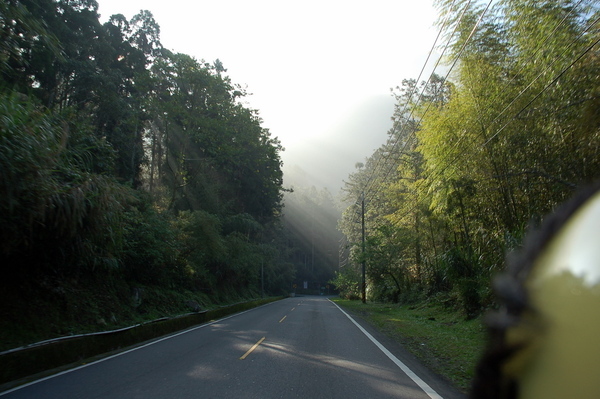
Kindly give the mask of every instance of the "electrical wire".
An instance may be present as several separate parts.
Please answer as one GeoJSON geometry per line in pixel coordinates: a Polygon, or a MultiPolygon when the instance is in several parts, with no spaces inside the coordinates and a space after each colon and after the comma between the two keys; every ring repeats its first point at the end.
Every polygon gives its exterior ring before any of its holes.
{"type": "MultiPolygon", "coordinates": [[[[567,67],[560,72],[547,86],[532,99],[504,125],[481,146],[484,147],[494,138],[511,122],[515,119],[537,99],[542,94],[552,85],[562,77],[566,71],[572,67],[577,62],[595,46],[600,40],[600,38],[590,46],[567,67]]],[[[552,66],[558,58],[556,58],[553,62],[542,71],[526,88],[521,91],[501,113],[501,114],[513,104],[515,100],[519,98],[529,87],[552,66]]],[[[563,54],[593,26],[600,20],[600,16],[566,48],[563,54]]],[[[498,119],[499,115],[491,122],[493,123],[498,119]]]]}
{"type": "MultiPolygon", "coordinates": [[[[493,138],[498,136],[507,126],[523,112],[549,88],[554,84],[574,65],[599,43],[600,38],[591,45],[556,76],[538,93],[507,122],[479,148],[483,149],[493,138]]],[[[516,100],[537,81],[539,77],[543,75],[546,71],[552,67],[556,61],[556,59],[551,64],[531,82],[512,100],[508,106],[503,109],[489,125],[490,126],[497,121],[516,100]]],[[[580,0],[562,20],[557,25],[541,44],[530,58],[533,59],[544,45],[554,33],[567,19],[577,6],[581,4],[584,0],[580,0]]],[[[471,38],[482,18],[492,2],[491,0],[484,12],[474,27],[459,54],[455,59],[450,70],[444,79],[444,83],[449,75],[449,74],[459,58],[466,45],[471,38]]],[[[564,55],[570,48],[577,41],[599,21],[597,19],[566,47],[568,48],[560,55],[564,55]]],[[[439,171],[433,171],[424,179],[431,179],[436,175],[440,175],[449,167],[449,163],[439,171]]],[[[367,182],[372,188],[373,180],[375,173],[375,168],[367,182]]],[[[399,141],[399,137],[385,160],[387,163],[390,155],[399,141]]],[[[419,200],[409,212],[413,212],[420,204],[424,200],[419,200]]],[[[416,132],[414,130],[406,141],[403,150],[405,149],[410,139],[416,132]]],[[[454,156],[454,161],[458,159],[464,151],[454,156]]],[[[510,85],[512,81],[519,74],[515,74],[511,80],[506,85],[510,85]]],[[[385,174],[384,181],[391,171],[391,169],[385,174]]],[[[376,168],[380,163],[381,157],[376,164],[376,168]]],[[[422,71],[426,68],[424,64],[422,71]]],[[[460,140],[466,136],[461,136],[460,140]]],[[[370,193],[371,188],[369,188],[369,195],[370,193]]],[[[412,98],[412,94],[408,98],[412,98]]],[[[369,198],[373,197],[373,193],[369,198]]],[[[419,101],[422,96],[422,91],[419,101]]],[[[519,71],[525,67],[523,66],[519,71]]],[[[379,191],[380,189],[375,190],[379,191]]]]}
{"type": "MultiPolygon", "coordinates": [[[[551,38],[561,25],[565,23],[568,18],[577,8],[584,0],[579,0],[555,27],[551,33],[547,35],[543,42],[539,45],[532,56],[529,57],[530,60],[533,60],[541,49],[544,48],[545,43],[551,38]]],[[[543,72],[539,74],[537,78],[533,81],[515,98],[511,102],[507,107],[501,111],[490,125],[494,123],[522,94],[541,76],[553,65],[550,65],[543,72]]],[[[521,68],[515,73],[511,79],[505,86],[508,87],[517,76],[519,76],[520,72],[524,69],[528,62],[525,62],[521,68]]],[[[416,132],[413,132],[407,139],[403,148],[399,153],[403,153],[410,140],[416,132]]],[[[596,22],[593,22],[580,36],[587,32],[596,22]]],[[[391,169],[389,169],[385,176],[383,180],[387,180],[388,177],[391,172],[391,169]]],[[[430,103],[422,116],[423,118],[428,111],[432,103],[430,103]]],[[[458,146],[462,140],[463,136],[462,135],[454,146],[458,146]]],[[[457,57],[451,68],[452,69],[458,60],[459,57],[457,57]]],[[[469,39],[473,35],[474,30],[472,30],[469,39]]],[[[449,74],[447,74],[444,80],[445,83],[449,74]]],[[[390,152],[390,154],[394,150],[394,146],[390,152]]],[[[412,112],[409,118],[409,120],[412,116],[412,112]]],[[[575,41],[568,46],[570,47],[575,41]]],[[[429,80],[425,85],[425,87],[429,82],[429,80]]],[[[552,64],[557,60],[556,58],[552,64]]],[[[451,36],[452,38],[455,32],[451,36]]],[[[576,40],[580,39],[578,37],[576,40]]],[[[372,171],[372,176],[374,173],[372,171]]]]}
{"type": "MultiPolygon", "coordinates": [[[[490,0],[474,25],[469,35],[461,47],[449,69],[442,81],[441,84],[443,86],[469,43],[482,20],[492,4],[493,0],[490,0]]],[[[410,133],[400,153],[403,153],[411,139],[416,133],[416,129],[410,133]]],[[[393,164],[384,176],[383,180],[385,181],[393,169],[393,164]]],[[[428,112],[432,103],[430,102],[421,117],[422,119],[428,112]]],[[[420,101],[429,81],[424,86],[417,104],[420,101]]],[[[408,120],[412,118],[414,111],[419,106],[415,106],[411,111],[408,120]]],[[[397,145],[401,136],[399,133],[396,143],[397,145]]],[[[391,148],[393,153],[395,145],[391,148]]],[[[450,36],[448,44],[452,38],[450,36]]],[[[370,194],[370,189],[366,192],[370,194]]],[[[466,7],[471,3],[469,2],[466,7]]],[[[464,15],[464,12],[461,17],[464,15]]],[[[460,23],[460,20],[457,25],[460,23]]],[[[371,198],[372,196],[367,197],[371,198]]]]}
{"type": "MultiPolygon", "coordinates": [[[[551,86],[559,80],[564,74],[569,69],[595,46],[598,42],[597,40],[581,54],[569,65],[564,69],[523,107],[507,122],[481,145],[481,149],[486,146],[496,137],[515,119],[524,111],[551,86]]],[[[520,97],[543,75],[562,57],[557,57],[557,58],[541,72],[503,109],[483,130],[486,130],[495,123],[516,100],[520,97]]],[[[568,44],[566,48],[561,54],[562,56],[585,34],[595,25],[600,21],[600,17],[595,20],[574,39],[568,44]]],[[[458,139],[453,148],[457,147],[465,137],[465,134],[458,139]]],[[[462,156],[461,152],[454,157],[453,162],[462,156]]],[[[449,167],[447,166],[438,174],[440,175],[449,167]]],[[[441,164],[445,163],[448,165],[452,164],[444,162],[448,159],[443,159],[441,164]]],[[[551,35],[558,29],[557,25],[550,35],[551,35]]],[[[565,17],[559,24],[559,25],[565,22],[565,17]]],[[[490,107],[485,111],[491,111],[490,107]]],[[[508,87],[509,83],[504,87],[508,87]]],[[[582,2],[581,0],[578,4],[582,2]]]]}
{"type": "MultiPolygon", "coordinates": [[[[566,68],[550,83],[539,93],[524,107],[516,114],[500,129],[484,143],[481,147],[485,146],[495,137],[511,122],[515,119],[541,95],[546,90],[553,84],[575,63],[590,50],[596,44],[594,44],[582,54],[566,68]]],[[[531,87],[535,81],[536,81],[550,69],[557,60],[562,59],[558,57],[549,65],[512,100],[488,125],[485,130],[494,124],[505,111],[509,109],[513,103],[531,87]]],[[[535,56],[548,40],[566,20],[575,9],[574,7],[557,25],[536,50],[533,56],[528,58],[528,62],[533,62],[535,56]]],[[[589,25],[578,37],[571,41],[561,55],[563,55],[586,33],[600,20],[600,17],[589,25]]],[[[460,145],[466,135],[461,135],[448,154],[452,154],[454,149],[460,145]]],[[[447,158],[452,155],[449,155],[439,163],[449,165],[460,157],[463,154],[459,153],[454,158],[452,162],[446,163],[447,158]]],[[[504,87],[508,88],[517,75],[523,70],[524,65],[504,87]]],[[[496,96],[489,102],[494,103],[500,96],[496,96]]],[[[438,174],[440,175],[450,166],[447,166],[438,174]]],[[[580,0],[575,6],[579,6],[584,0],[580,0]]],[[[490,111],[490,108],[484,111],[490,111]]],[[[504,93],[504,90],[499,91],[504,93]]]]}
{"type": "MultiPolygon", "coordinates": [[[[469,0],[463,9],[451,35],[449,37],[443,52],[435,64],[434,69],[427,82],[423,87],[416,104],[418,104],[421,100],[428,83],[433,75],[447,49],[450,45],[455,34],[472,0],[469,0]]],[[[443,80],[442,84],[446,81],[448,77],[467,45],[491,5],[494,0],[490,0],[478,19],[457,55],[451,67],[443,80]]],[[[372,191],[373,179],[381,158],[376,163],[372,172],[367,181],[363,190],[362,201],[368,202],[367,197],[372,191]]],[[[449,19],[449,15],[444,23],[444,27],[439,32],[435,42],[430,51],[430,55],[435,48],[439,37],[449,19]]],[[[386,160],[387,161],[397,145],[398,145],[402,132],[401,130],[386,160]]],[[[386,174],[384,179],[387,179],[393,168],[391,166],[386,174]]],[[[404,150],[411,137],[415,132],[413,131],[407,140],[402,151],[404,150]]],[[[414,111],[418,107],[414,106],[408,118],[410,120],[414,111]]],[[[408,98],[410,99],[414,93],[414,89],[408,98]]],[[[402,113],[404,113],[408,104],[406,104],[402,113]]],[[[421,71],[425,69],[426,65],[425,63],[421,71]]],[[[354,223],[354,218],[350,221],[354,223]]],[[[372,198],[372,194],[368,198],[372,198]]],[[[428,55],[427,61],[430,57],[428,55]]]]}
{"type": "MultiPolygon", "coordinates": [[[[450,18],[450,14],[449,12],[441,27],[423,65],[416,81],[417,83],[408,96],[409,101],[405,105],[399,115],[405,114],[408,104],[417,90],[417,86],[433,52],[441,35],[444,31],[447,24],[450,18]]],[[[373,179],[378,168],[381,158],[378,158],[370,176],[368,177],[362,192],[368,192],[369,181],[373,179]]],[[[456,31],[457,27],[455,29],[451,35],[441,55],[433,68],[434,72],[449,45],[451,39],[456,31]]],[[[459,23],[462,18],[467,8],[471,2],[471,0],[468,2],[460,16],[459,23]]],[[[391,148],[393,149],[397,145],[399,138],[398,138],[391,148]]],[[[390,151],[384,162],[388,160],[392,152],[390,151]]],[[[456,0],[454,0],[449,8],[453,7],[456,0]]]]}
{"type": "MultiPolygon", "coordinates": [[[[597,39],[581,53],[578,57],[562,70],[538,93],[507,122],[487,141],[478,148],[481,150],[489,143],[491,139],[495,137],[507,126],[532,104],[537,99],[549,88],[553,85],[574,65],[597,45],[600,43],[600,39],[597,39]]],[[[434,173],[438,177],[442,175],[445,170],[455,161],[465,154],[463,150],[463,152],[456,154],[452,160],[453,161],[445,164],[447,165],[437,172],[433,171],[423,179],[431,179],[435,178],[434,173]]],[[[416,203],[407,213],[415,211],[422,201],[422,200],[416,203]]],[[[592,23],[588,29],[597,23],[598,19],[592,23]]],[[[468,159],[474,155],[472,153],[467,155],[468,159]]],[[[569,45],[570,47],[578,38],[569,45]]]]}

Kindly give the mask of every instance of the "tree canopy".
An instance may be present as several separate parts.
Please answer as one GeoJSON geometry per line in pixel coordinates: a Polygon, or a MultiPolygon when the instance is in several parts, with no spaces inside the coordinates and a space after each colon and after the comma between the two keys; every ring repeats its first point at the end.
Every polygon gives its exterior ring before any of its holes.
{"type": "Polygon", "coordinates": [[[258,111],[244,105],[245,90],[230,80],[220,59],[211,63],[164,49],[160,41],[160,27],[150,11],[142,11],[129,20],[124,15],[113,15],[105,24],[99,23],[98,4],[93,0],[10,0],[0,4],[0,182],[1,264],[9,285],[17,281],[55,279],[52,285],[59,286],[68,279],[85,279],[95,275],[135,284],[158,285],[196,290],[221,298],[259,295],[264,287],[270,295],[288,291],[295,274],[294,265],[286,258],[279,220],[282,207],[281,143],[263,127],[258,111]],[[262,284],[261,273],[266,274],[266,284],[262,284]]]}
{"type": "MultiPolygon", "coordinates": [[[[597,2],[560,0],[537,1],[505,0],[487,8],[488,3],[440,0],[438,4],[441,25],[448,46],[446,76],[433,75],[425,82],[406,80],[394,91],[397,103],[388,142],[369,157],[364,167],[350,176],[345,188],[350,202],[365,194],[368,237],[366,255],[371,298],[393,300],[425,295],[444,294],[463,305],[468,315],[476,314],[491,302],[489,277],[501,269],[505,252],[519,245],[525,230],[571,195],[576,188],[600,177],[598,95],[600,65],[598,55],[598,19],[600,12],[597,2]]],[[[341,222],[342,229],[356,250],[350,256],[356,266],[361,256],[356,224],[356,205],[350,205],[341,222]]]]}

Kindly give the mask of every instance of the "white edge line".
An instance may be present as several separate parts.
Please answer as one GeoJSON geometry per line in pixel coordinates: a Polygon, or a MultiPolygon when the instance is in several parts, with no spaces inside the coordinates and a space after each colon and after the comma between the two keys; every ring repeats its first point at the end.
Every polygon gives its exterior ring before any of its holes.
{"type": "Polygon", "coordinates": [[[368,338],[391,360],[409,377],[432,399],[444,399],[439,394],[419,377],[407,366],[394,355],[378,341],[339,306],[334,302],[330,300],[349,320],[368,338]]]}
{"type": "Polygon", "coordinates": [[[253,308],[216,320],[203,324],[199,326],[190,328],[186,330],[166,336],[145,344],[92,362],[45,377],[39,379],[16,387],[6,391],[0,392],[0,397],[27,387],[53,378],[66,374],[103,362],[126,354],[152,345],[176,337],[226,320],[254,310],[274,303],[277,301],[273,301],[263,305],[253,308]]]}

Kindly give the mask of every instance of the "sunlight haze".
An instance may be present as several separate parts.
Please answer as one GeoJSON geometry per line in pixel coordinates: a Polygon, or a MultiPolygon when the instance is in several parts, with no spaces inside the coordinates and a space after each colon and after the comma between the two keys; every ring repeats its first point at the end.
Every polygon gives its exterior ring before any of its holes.
{"type": "Polygon", "coordinates": [[[362,161],[386,140],[394,103],[389,89],[401,84],[403,79],[417,77],[437,34],[433,25],[436,15],[431,0],[380,0],[361,2],[311,0],[302,2],[287,2],[266,0],[209,2],[128,0],[98,0],[102,22],[114,14],[122,14],[129,19],[142,9],[151,11],[161,28],[161,41],[166,48],[212,62],[221,59],[233,82],[245,86],[251,95],[246,100],[251,107],[258,109],[266,127],[280,140],[286,149],[282,154],[285,168],[296,165],[315,178],[315,185],[326,187],[336,193],[357,161],[362,161]]]}

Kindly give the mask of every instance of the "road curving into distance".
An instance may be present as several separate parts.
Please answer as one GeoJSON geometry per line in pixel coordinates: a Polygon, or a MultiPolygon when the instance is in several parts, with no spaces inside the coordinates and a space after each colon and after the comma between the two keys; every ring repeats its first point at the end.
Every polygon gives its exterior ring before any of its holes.
{"type": "Polygon", "coordinates": [[[60,399],[79,398],[93,399],[152,398],[365,398],[463,399],[463,395],[422,366],[398,344],[382,336],[363,322],[353,318],[325,297],[296,297],[275,302],[150,342],[106,358],[0,393],[1,399],[32,398],[60,399]]]}

